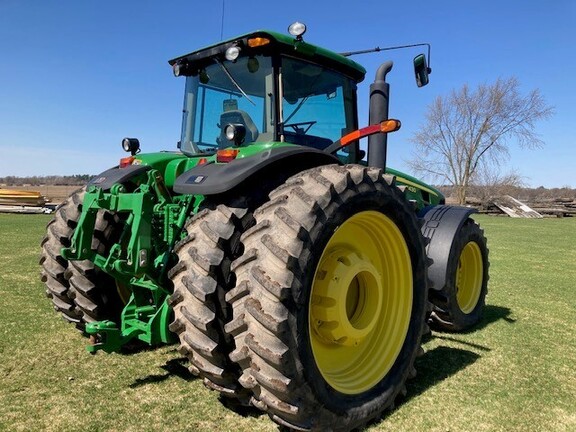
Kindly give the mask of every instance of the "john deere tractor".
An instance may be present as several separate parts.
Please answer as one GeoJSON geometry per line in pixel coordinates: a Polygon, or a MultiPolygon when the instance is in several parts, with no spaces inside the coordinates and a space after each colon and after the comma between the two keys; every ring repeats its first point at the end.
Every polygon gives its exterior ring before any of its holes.
{"type": "MultiPolygon", "coordinates": [[[[405,390],[406,379],[415,376],[414,363],[429,323],[442,330],[461,330],[476,324],[482,315],[488,280],[488,253],[482,229],[470,218],[472,209],[444,205],[444,198],[438,190],[412,177],[386,167],[387,134],[399,129],[400,121],[388,118],[390,61],[380,67],[370,88],[370,118],[368,127],[358,128],[356,89],[367,71],[348,57],[307,43],[303,38],[305,27],[299,23],[290,27],[290,36],[268,31],[256,31],[170,60],[175,75],[186,79],[181,137],[177,151],[141,154],[138,139],[125,138],[121,145],[130,154],[59,205],[42,243],[42,279],[55,309],[89,338],[89,353],[122,351],[127,345],[176,343],[189,361],[191,370],[231,402],[261,408],[277,423],[293,430],[350,431],[380,417],[405,390]],[[359,145],[368,136],[367,152],[359,145]]],[[[417,85],[427,85],[429,70],[425,54],[414,58],[417,85]]]]}

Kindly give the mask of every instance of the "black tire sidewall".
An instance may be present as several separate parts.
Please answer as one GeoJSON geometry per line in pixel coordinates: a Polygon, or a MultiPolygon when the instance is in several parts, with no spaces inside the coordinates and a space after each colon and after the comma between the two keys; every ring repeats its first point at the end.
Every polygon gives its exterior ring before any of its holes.
{"type": "Polygon", "coordinates": [[[449,313],[452,318],[453,326],[458,330],[462,330],[470,327],[476,324],[481,320],[485,303],[485,298],[487,293],[488,273],[488,252],[486,240],[479,226],[473,220],[468,219],[461,228],[458,235],[455,238],[453,246],[452,246],[448,263],[447,280],[447,286],[449,297],[449,313]],[[460,256],[464,248],[469,242],[473,242],[477,244],[481,253],[483,265],[483,271],[481,291],[479,298],[473,310],[469,313],[464,313],[460,307],[457,300],[457,274],[460,256]]]}
{"type": "Polygon", "coordinates": [[[371,191],[352,196],[337,207],[333,207],[327,211],[326,222],[319,227],[317,223],[311,233],[311,242],[310,255],[304,254],[299,259],[308,262],[300,267],[308,269],[299,287],[311,287],[318,262],[327,244],[337,227],[353,215],[362,211],[373,210],[379,211],[394,221],[407,241],[413,268],[413,294],[412,314],[407,335],[400,353],[389,373],[374,387],[363,393],[355,395],[344,394],[332,388],[323,378],[315,362],[311,347],[309,329],[309,303],[311,291],[294,293],[300,304],[297,314],[291,317],[291,328],[296,341],[305,376],[318,401],[331,412],[355,416],[355,412],[361,418],[370,417],[371,412],[381,412],[382,406],[391,404],[407,378],[420,345],[421,330],[426,308],[426,283],[424,255],[420,233],[416,219],[400,192],[393,186],[386,191],[371,191]]]}

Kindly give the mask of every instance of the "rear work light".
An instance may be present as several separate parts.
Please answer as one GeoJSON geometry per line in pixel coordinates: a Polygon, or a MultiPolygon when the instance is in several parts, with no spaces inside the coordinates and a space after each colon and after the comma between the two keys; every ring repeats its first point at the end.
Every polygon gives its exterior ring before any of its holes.
{"type": "Polygon", "coordinates": [[[132,156],[140,152],[140,144],[138,139],[134,138],[124,138],[122,141],[122,147],[124,151],[129,152],[130,152],[132,156]]]}

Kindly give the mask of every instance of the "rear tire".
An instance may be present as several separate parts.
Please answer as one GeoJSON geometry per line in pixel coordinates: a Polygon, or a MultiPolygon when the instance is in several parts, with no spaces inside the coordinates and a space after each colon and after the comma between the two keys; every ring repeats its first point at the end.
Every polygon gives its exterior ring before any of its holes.
{"type": "Polygon", "coordinates": [[[225,293],[234,285],[235,281],[230,271],[231,261],[241,255],[243,250],[239,237],[253,221],[252,214],[247,209],[219,205],[214,209],[204,209],[189,220],[186,225],[187,237],[174,248],[180,261],[168,272],[174,286],[174,291],[169,303],[173,307],[175,320],[170,324],[170,330],[178,334],[180,341],[179,351],[189,359],[191,372],[202,377],[207,387],[218,391],[225,397],[233,399],[241,405],[248,405],[249,393],[237,382],[241,369],[227,357],[234,347],[233,338],[224,332],[224,324],[231,319],[231,310],[224,300],[225,293]]]}
{"type": "MultiPolygon", "coordinates": [[[[61,313],[65,320],[74,324],[80,331],[84,332],[86,323],[103,320],[117,321],[124,304],[117,290],[115,280],[86,260],[69,262],[61,254],[61,249],[70,246],[72,237],[81,213],[85,188],[75,192],[57,207],[54,218],[48,223],[46,234],[41,244],[42,248],[40,263],[42,267],[41,278],[45,285],[47,297],[51,299],[55,310],[61,313]]],[[[98,212],[91,248],[103,254],[115,240],[119,233],[118,221],[111,213],[98,212]]]]}
{"type": "Polygon", "coordinates": [[[427,304],[426,262],[424,244],[414,212],[390,176],[383,176],[380,170],[351,165],[346,167],[326,166],[310,169],[294,176],[270,194],[270,200],[255,212],[256,225],[241,238],[247,251],[232,265],[237,277],[237,285],[225,298],[233,305],[234,317],[225,329],[234,336],[236,348],[230,356],[244,370],[239,382],[253,391],[253,404],[267,412],[276,423],[297,430],[347,431],[364,425],[392,407],[397,396],[405,390],[405,381],[414,374],[413,363],[418,353],[427,304]]]}
{"type": "Polygon", "coordinates": [[[452,332],[462,331],[468,329],[482,320],[489,276],[488,271],[489,267],[487,242],[482,229],[471,219],[467,219],[455,237],[448,261],[446,284],[441,291],[430,291],[430,299],[433,305],[433,309],[430,318],[430,323],[433,329],[452,332]]]}

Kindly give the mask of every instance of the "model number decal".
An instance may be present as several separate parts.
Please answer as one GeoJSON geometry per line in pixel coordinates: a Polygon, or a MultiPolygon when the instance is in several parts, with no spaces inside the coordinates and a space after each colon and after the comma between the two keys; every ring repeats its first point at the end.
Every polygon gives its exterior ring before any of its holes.
{"type": "Polygon", "coordinates": [[[197,176],[190,176],[186,181],[187,184],[199,184],[203,182],[207,177],[208,176],[199,175],[195,175],[197,176]]]}

